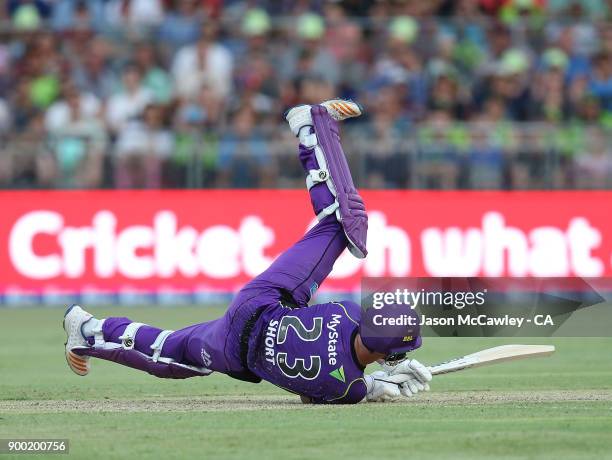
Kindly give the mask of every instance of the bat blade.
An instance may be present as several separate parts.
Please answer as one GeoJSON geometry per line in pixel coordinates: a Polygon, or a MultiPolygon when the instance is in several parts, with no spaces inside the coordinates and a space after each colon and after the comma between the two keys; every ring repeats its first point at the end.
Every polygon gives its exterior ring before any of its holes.
{"type": "Polygon", "coordinates": [[[506,345],[490,348],[434,365],[430,366],[429,369],[432,375],[437,375],[459,371],[464,369],[488,365],[513,360],[523,359],[532,357],[549,356],[555,351],[555,347],[550,345],[518,345],[506,345]]]}

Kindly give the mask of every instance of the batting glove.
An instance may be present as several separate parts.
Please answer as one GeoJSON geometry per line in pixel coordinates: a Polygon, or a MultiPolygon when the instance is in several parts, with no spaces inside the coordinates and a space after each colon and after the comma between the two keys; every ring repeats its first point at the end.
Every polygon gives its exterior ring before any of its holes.
{"type": "Polygon", "coordinates": [[[406,382],[406,376],[399,376],[389,377],[387,373],[383,371],[377,371],[373,373],[365,376],[365,378],[367,389],[366,400],[369,402],[383,402],[392,401],[401,397],[402,396],[400,384],[406,382]]]}
{"type": "Polygon", "coordinates": [[[432,379],[432,375],[428,368],[415,359],[407,359],[393,366],[385,364],[383,365],[383,369],[389,376],[404,375],[410,376],[411,377],[401,384],[402,388],[405,392],[411,394],[404,394],[404,396],[408,396],[415,394],[419,391],[430,391],[429,383],[432,379]]]}

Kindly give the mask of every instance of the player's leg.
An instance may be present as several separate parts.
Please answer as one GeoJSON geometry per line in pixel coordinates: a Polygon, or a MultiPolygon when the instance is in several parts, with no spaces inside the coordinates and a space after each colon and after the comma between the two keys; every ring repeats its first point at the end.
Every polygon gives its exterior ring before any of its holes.
{"type": "Polygon", "coordinates": [[[336,260],[347,246],[354,252],[364,257],[367,228],[367,216],[363,202],[354,186],[340,142],[337,123],[332,116],[339,120],[361,114],[361,109],[354,103],[336,100],[327,102],[319,106],[302,106],[292,109],[287,116],[291,129],[300,138],[299,158],[307,177],[306,181],[314,212],[321,221],[293,246],[286,251],[265,271],[245,286],[233,303],[237,306],[254,294],[267,290],[271,298],[287,298],[300,307],[306,305],[315,291],[331,271],[336,260]],[[342,108],[345,112],[337,112],[334,106],[342,108]]]}
{"type": "Polygon", "coordinates": [[[184,378],[209,375],[214,369],[207,368],[213,357],[207,356],[200,342],[194,345],[192,338],[205,337],[209,340],[224,340],[223,325],[218,323],[224,319],[193,325],[177,331],[165,330],[133,321],[125,317],[112,317],[99,320],[78,306],[72,306],[66,313],[64,319],[64,328],[67,334],[66,349],[66,359],[71,369],[79,375],[86,375],[89,371],[89,358],[94,357],[111,361],[147,372],[158,377],[167,378],[184,378]]]}
{"type": "Polygon", "coordinates": [[[334,214],[340,223],[347,238],[349,251],[358,258],[364,258],[367,254],[366,244],[367,234],[367,215],[363,201],[355,186],[341,145],[337,121],[361,115],[361,107],[352,101],[331,100],[315,106],[299,106],[290,110],[286,117],[293,133],[300,139],[300,160],[307,176],[306,181],[317,216],[320,220],[326,215],[334,214]],[[322,199],[329,201],[330,193],[333,198],[332,203],[320,209],[315,200],[322,199]],[[325,188],[329,193],[325,197],[321,196],[325,188]]]}
{"type": "Polygon", "coordinates": [[[318,288],[331,271],[334,263],[347,246],[347,241],[342,228],[334,216],[327,216],[291,247],[280,255],[269,268],[255,278],[244,287],[236,298],[235,303],[239,304],[251,297],[252,293],[267,292],[271,302],[283,299],[290,301],[298,306],[305,306],[318,288]]]}

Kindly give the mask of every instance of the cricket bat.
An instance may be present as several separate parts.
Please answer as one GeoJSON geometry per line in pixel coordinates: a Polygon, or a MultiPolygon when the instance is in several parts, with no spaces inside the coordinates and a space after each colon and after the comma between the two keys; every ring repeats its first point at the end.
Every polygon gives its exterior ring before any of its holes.
{"type": "Polygon", "coordinates": [[[555,347],[550,345],[505,345],[491,348],[480,351],[461,357],[456,358],[436,365],[428,366],[432,375],[437,375],[459,371],[465,369],[482,366],[513,360],[542,356],[549,356],[555,351],[555,347]]]}

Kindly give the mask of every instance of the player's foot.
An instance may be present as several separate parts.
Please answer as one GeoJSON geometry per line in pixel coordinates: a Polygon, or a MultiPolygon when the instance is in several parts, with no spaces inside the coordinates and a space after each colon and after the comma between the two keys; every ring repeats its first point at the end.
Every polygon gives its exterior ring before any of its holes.
{"type": "MultiPolygon", "coordinates": [[[[337,121],[342,121],[346,119],[361,116],[363,112],[362,107],[357,103],[349,100],[337,99],[332,99],[319,104],[324,107],[332,118],[337,121]]],[[[312,126],[311,105],[297,105],[286,112],[285,117],[288,122],[293,133],[297,136],[300,130],[303,126],[312,126]]]]}
{"type": "Polygon", "coordinates": [[[94,316],[85,311],[78,305],[73,305],[66,311],[63,322],[63,327],[67,336],[65,344],[65,356],[68,364],[72,371],[81,376],[87,375],[90,369],[89,356],[79,356],[71,351],[78,347],[88,347],[89,345],[82,332],[82,326],[94,316]]]}

